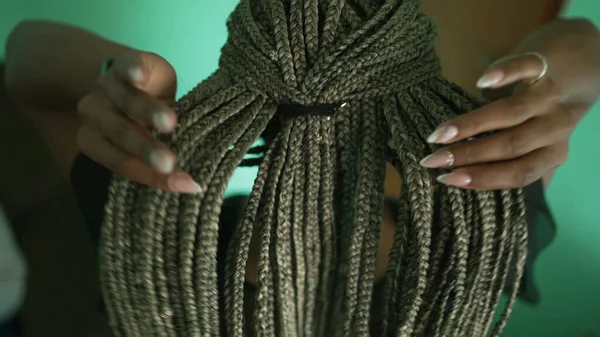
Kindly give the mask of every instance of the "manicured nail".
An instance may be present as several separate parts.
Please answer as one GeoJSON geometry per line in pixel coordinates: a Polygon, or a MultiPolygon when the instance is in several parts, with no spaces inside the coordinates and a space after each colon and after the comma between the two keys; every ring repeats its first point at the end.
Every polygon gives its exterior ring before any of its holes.
{"type": "Polygon", "coordinates": [[[174,124],[168,113],[162,112],[158,112],[160,113],[156,113],[152,116],[152,120],[155,127],[160,131],[170,131],[174,128],[174,124]]]}
{"type": "Polygon", "coordinates": [[[168,183],[170,189],[175,192],[194,194],[198,194],[202,192],[201,187],[188,175],[184,173],[177,173],[169,178],[168,183]]]}
{"type": "Polygon", "coordinates": [[[491,71],[484,73],[484,74],[477,82],[477,87],[482,89],[491,87],[499,83],[504,77],[504,75],[502,71],[498,70],[491,70],[491,71]]]}
{"type": "Polygon", "coordinates": [[[469,175],[463,172],[453,172],[447,174],[441,175],[437,177],[437,181],[441,183],[446,185],[450,185],[460,187],[464,187],[470,184],[472,179],[469,175]]]}
{"type": "Polygon", "coordinates": [[[444,143],[449,141],[458,135],[458,128],[454,126],[443,126],[434,131],[427,139],[428,144],[429,143],[444,143]]]}
{"type": "Polygon", "coordinates": [[[426,157],[420,161],[420,165],[429,168],[436,168],[452,166],[454,161],[454,157],[452,153],[447,150],[439,151],[432,154],[426,157]]]}
{"type": "Polygon", "coordinates": [[[159,149],[155,149],[150,153],[149,160],[152,166],[156,168],[160,172],[164,174],[169,174],[173,171],[174,167],[174,161],[171,155],[165,150],[159,149]]]}
{"type": "Polygon", "coordinates": [[[129,70],[129,74],[130,78],[133,82],[140,82],[143,78],[143,71],[139,68],[133,68],[129,70]]]}

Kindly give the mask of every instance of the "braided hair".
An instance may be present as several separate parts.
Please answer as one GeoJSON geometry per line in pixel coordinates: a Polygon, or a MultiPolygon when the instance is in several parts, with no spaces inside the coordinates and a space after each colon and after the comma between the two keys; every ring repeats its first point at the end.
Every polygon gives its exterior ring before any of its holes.
{"type": "Polygon", "coordinates": [[[433,45],[436,28],[419,9],[419,0],[242,0],[228,19],[229,38],[222,50],[219,69],[180,100],[176,106],[180,125],[173,134],[159,138],[177,153],[180,167],[194,177],[204,191],[198,195],[183,195],[157,190],[115,176],[110,186],[100,250],[102,287],[111,323],[117,336],[333,336],[480,336],[501,334],[515,301],[527,254],[527,231],[522,190],[468,191],[434,184],[431,172],[419,165],[419,159],[438,148],[425,142],[434,127],[458,114],[477,108],[482,104],[442,77],[433,45]],[[370,315],[383,204],[386,161],[392,163],[403,179],[401,206],[397,211],[396,232],[385,280],[385,304],[378,315],[370,315]],[[218,265],[219,220],[225,189],[237,166],[259,164],[259,171],[241,222],[232,234],[224,266],[218,265]],[[244,330],[244,281],[250,241],[253,235],[260,245],[257,288],[251,330],[244,330]],[[508,304],[493,328],[493,318],[503,291],[509,291],[508,304]],[[259,161],[244,159],[247,153],[259,154],[259,161]],[[264,147],[252,146],[262,137],[267,141],[264,147]]]}

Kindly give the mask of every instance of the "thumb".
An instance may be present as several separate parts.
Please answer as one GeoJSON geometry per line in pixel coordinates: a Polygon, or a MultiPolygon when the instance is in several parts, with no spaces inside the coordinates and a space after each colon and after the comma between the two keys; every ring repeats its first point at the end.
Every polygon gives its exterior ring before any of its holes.
{"type": "Polygon", "coordinates": [[[477,82],[477,87],[481,89],[494,89],[514,84],[523,81],[533,82],[544,76],[547,69],[547,61],[540,53],[524,53],[522,54],[510,55],[498,60],[488,67],[484,73],[477,82]]]}

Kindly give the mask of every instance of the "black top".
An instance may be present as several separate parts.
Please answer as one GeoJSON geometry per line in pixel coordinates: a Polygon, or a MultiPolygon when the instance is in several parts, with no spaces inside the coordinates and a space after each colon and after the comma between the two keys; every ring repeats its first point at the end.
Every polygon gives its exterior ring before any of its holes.
{"type": "MultiPolygon", "coordinates": [[[[524,189],[525,195],[526,209],[529,232],[529,244],[528,259],[524,275],[521,284],[519,295],[521,299],[531,304],[537,304],[540,300],[540,295],[535,285],[533,266],[538,255],[553,239],[556,233],[556,225],[545,199],[542,182],[538,181],[524,189]]],[[[86,221],[95,244],[97,246],[104,215],[104,206],[107,201],[108,191],[112,173],[86,156],[79,154],[76,159],[71,170],[71,180],[79,206],[86,221]]],[[[245,196],[225,198],[221,214],[221,228],[230,228],[220,232],[219,245],[219,260],[223,262],[227,249],[227,244],[233,231],[233,227],[237,224],[240,204],[245,201],[245,196]]],[[[394,200],[388,199],[387,203],[395,209],[394,200]]]]}

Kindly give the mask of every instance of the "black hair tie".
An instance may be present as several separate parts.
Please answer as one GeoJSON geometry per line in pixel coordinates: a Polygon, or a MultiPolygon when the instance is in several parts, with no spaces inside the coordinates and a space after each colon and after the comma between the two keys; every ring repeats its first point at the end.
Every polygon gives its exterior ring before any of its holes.
{"type": "Polygon", "coordinates": [[[293,118],[293,117],[314,116],[326,116],[328,117],[334,115],[338,109],[345,106],[345,103],[321,104],[310,106],[306,106],[294,103],[288,104],[283,104],[279,106],[278,112],[283,116],[293,118]]]}

